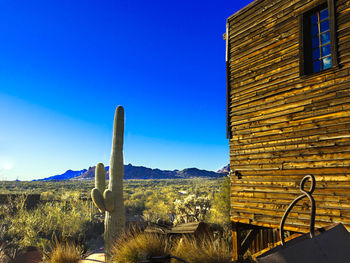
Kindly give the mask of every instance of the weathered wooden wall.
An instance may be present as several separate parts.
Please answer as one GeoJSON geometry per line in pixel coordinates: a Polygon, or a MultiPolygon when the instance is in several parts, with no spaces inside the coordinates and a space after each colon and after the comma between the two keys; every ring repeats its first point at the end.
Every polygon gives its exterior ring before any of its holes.
{"type": "MultiPolygon", "coordinates": [[[[335,1],[339,67],[323,71],[309,76],[301,77],[299,70],[299,29],[298,16],[323,1],[299,0],[258,0],[249,6],[228,19],[229,25],[228,85],[229,103],[228,120],[230,132],[230,163],[232,171],[238,171],[242,176],[241,180],[236,175],[231,175],[231,221],[267,227],[278,227],[282,216],[289,203],[299,194],[299,183],[304,175],[312,174],[316,177],[317,183],[314,195],[317,207],[316,227],[321,227],[334,222],[343,222],[350,231],[350,49],[350,1],[343,0],[335,1]]],[[[305,202],[294,208],[288,220],[286,229],[293,231],[304,232],[308,231],[309,219],[309,203],[305,202]]]]}

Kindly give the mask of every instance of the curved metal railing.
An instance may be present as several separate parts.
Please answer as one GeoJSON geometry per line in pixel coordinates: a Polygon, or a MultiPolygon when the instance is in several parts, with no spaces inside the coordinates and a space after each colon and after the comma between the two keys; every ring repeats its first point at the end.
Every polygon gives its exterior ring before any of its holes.
{"type": "Polygon", "coordinates": [[[316,210],[315,201],[313,197],[312,196],[313,191],[314,193],[316,183],[315,178],[313,175],[306,175],[302,180],[300,184],[300,190],[303,194],[299,196],[289,205],[282,218],[280,225],[280,238],[283,246],[285,244],[284,231],[284,225],[288,215],[297,202],[306,197],[308,197],[310,201],[311,205],[310,226],[310,237],[312,238],[314,237],[315,219],[316,210]],[[311,186],[309,190],[310,191],[308,191],[304,189],[305,185],[305,183],[310,179],[311,181],[311,186]]]}

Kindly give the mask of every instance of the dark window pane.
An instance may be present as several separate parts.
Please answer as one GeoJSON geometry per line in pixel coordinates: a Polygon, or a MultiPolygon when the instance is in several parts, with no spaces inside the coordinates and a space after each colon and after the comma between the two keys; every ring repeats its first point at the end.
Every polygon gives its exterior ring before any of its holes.
{"type": "Polygon", "coordinates": [[[332,64],[331,63],[331,56],[324,58],[323,59],[323,69],[326,69],[331,68],[332,64]]]}
{"type": "Polygon", "coordinates": [[[317,36],[313,38],[312,39],[312,47],[315,48],[319,46],[319,37],[317,36]]]}
{"type": "Polygon", "coordinates": [[[321,43],[322,45],[330,42],[330,33],[328,32],[321,35],[321,43]]]}
{"type": "Polygon", "coordinates": [[[330,44],[327,45],[322,47],[322,57],[323,57],[327,56],[331,54],[331,51],[330,44]]]}
{"type": "Polygon", "coordinates": [[[318,9],[313,13],[309,14],[308,19],[309,27],[308,29],[310,34],[312,35],[304,36],[310,38],[306,41],[311,41],[311,47],[307,45],[305,51],[307,55],[305,58],[312,60],[312,68],[313,72],[318,72],[332,67],[331,47],[330,42],[330,23],[329,10],[326,8],[322,10],[318,9]]]}
{"type": "Polygon", "coordinates": [[[318,23],[318,19],[317,14],[313,14],[312,16],[311,14],[311,24],[317,24],[318,23]]]}
{"type": "Polygon", "coordinates": [[[328,19],[326,20],[322,22],[321,21],[320,28],[321,30],[319,31],[324,32],[328,30],[329,30],[329,20],[328,19]]]}
{"type": "Polygon", "coordinates": [[[317,36],[315,35],[319,34],[318,24],[314,25],[312,27],[312,36],[317,36]]]}
{"type": "Polygon", "coordinates": [[[319,60],[315,61],[313,63],[313,68],[314,72],[317,72],[321,70],[322,69],[321,66],[321,61],[319,60]]]}
{"type": "Polygon", "coordinates": [[[316,60],[320,58],[320,49],[318,48],[316,49],[314,49],[313,52],[313,60],[316,60]]]}
{"type": "Polygon", "coordinates": [[[324,19],[328,18],[329,14],[328,13],[328,9],[323,9],[325,10],[320,11],[320,20],[324,20],[324,19]]]}

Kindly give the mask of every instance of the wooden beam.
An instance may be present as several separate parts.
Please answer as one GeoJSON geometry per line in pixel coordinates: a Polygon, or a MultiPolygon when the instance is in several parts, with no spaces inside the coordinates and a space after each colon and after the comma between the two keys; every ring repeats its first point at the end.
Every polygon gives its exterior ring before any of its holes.
{"type": "Polygon", "coordinates": [[[233,261],[239,260],[242,258],[241,251],[241,240],[240,235],[241,235],[240,231],[241,229],[239,227],[239,223],[233,222],[232,223],[232,230],[233,248],[233,261]]]}
{"type": "Polygon", "coordinates": [[[242,256],[243,256],[250,246],[252,242],[256,236],[259,232],[259,229],[257,228],[256,228],[249,230],[249,231],[244,239],[241,244],[241,252],[242,256]]]}

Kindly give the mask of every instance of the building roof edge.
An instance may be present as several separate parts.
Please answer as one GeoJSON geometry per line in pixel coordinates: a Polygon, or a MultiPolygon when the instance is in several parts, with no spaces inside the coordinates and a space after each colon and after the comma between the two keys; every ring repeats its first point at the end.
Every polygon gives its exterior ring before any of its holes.
{"type": "Polygon", "coordinates": [[[229,22],[229,20],[231,20],[236,17],[244,13],[251,8],[256,5],[266,0],[256,0],[252,2],[246,6],[236,12],[232,15],[227,18],[227,22],[229,22]]]}

